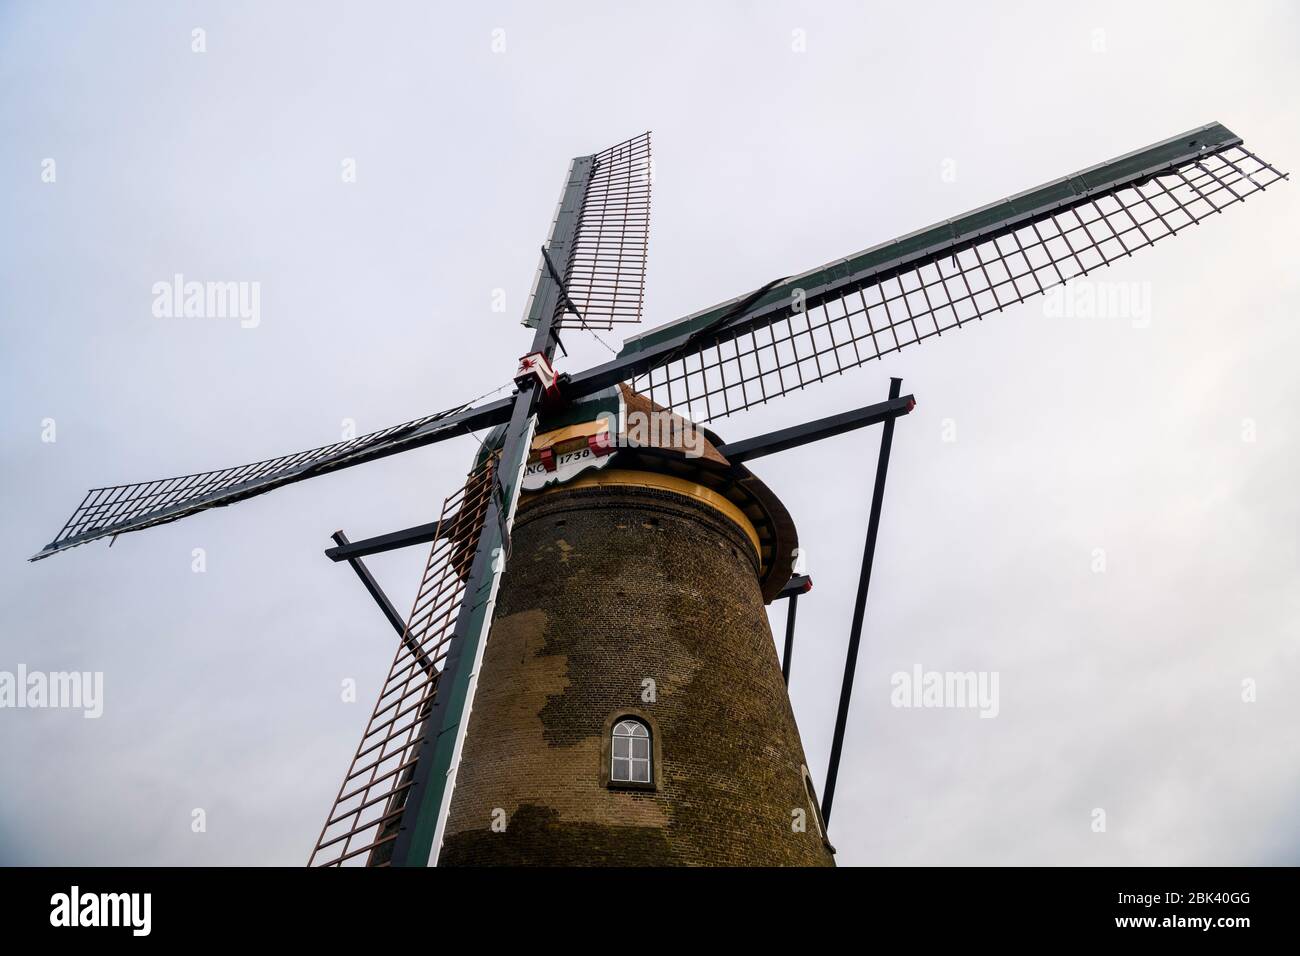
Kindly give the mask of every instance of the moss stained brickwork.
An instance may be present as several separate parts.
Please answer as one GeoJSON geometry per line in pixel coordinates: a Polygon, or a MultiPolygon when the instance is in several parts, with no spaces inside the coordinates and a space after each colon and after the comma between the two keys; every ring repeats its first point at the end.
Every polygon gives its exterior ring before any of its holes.
{"type": "Polygon", "coordinates": [[[750,539],[732,520],[700,501],[659,489],[610,486],[575,488],[560,486],[522,499],[459,768],[439,865],[832,865],[833,857],[819,832],[804,784],[802,747],[781,676],[758,582],[758,564],[750,539]],[[641,714],[654,733],[655,788],[635,790],[610,785],[608,732],[615,717],[641,714]]]}

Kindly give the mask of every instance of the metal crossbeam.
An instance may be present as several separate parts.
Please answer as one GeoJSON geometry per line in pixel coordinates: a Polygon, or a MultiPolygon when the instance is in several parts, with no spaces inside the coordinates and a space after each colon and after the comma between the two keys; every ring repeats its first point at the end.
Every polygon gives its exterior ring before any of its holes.
{"type": "Polygon", "coordinates": [[[806,593],[812,589],[812,580],[809,575],[795,574],[776,596],[776,600],[806,593]]]}
{"type": "Polygon", "coordinates": [[[718,452],[732,462],[748,461],[854,430],[887,421],[910,413],[915,406],[914,396],[909,395],[835,415],[720,446],[718,452]]]}
{"type": "MultiPolygon", "coordinates": [[[[915,406],[914,397],[909,395],[895,400],[878,403],[810,422],[719,446],[718,451],[731,462],[743,462],[872,425],[909,413],[915,406]]],[[[433,540],[438,532],[438,523],[431,522],[353,542],[344,542],[323,552],[333,561],[346,561],[388,551],[427,543],[433,540]]]]}
{"type": "Polygon", "coordinates": [[[440,525],[438,521],[414,526],[398,531],[360,540],[355,542],[342,541],[335,547],[327,549],[324,554],[334,562],[348,561],[375,554],[431,542],[438,536],[440,525]]]}

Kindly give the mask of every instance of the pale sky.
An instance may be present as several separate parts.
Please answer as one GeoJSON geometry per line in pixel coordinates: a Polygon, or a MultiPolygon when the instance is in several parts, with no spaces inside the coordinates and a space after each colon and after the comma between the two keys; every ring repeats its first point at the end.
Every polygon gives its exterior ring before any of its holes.
{"type": "MultiPolygon", "coordinates": [[[[656,161],[646,325],[653,325],[1215,119],[1282,170],[1297,169],[1300,12],[1290,3],[996,4],[494,4],[9,3],[0,8],[0,187],[3,191],[0,381],[0,561],[0,669],[103,671],[103,717],[67,710],[0,710],[0,864],[304,864],[391,660],[394,636],[350,571],[321,556],[337,527],[358,538],[428,521],[468,468],[473,439],[444,443],[31,565],[25,559],[53,537],[87,488],[230,466],[338,440],[344,418],[366,432],[460,403],[506,382],[531,335],[517,326],[568,160],[652,128],[656,161]],[[261,324],[152,316],[152,285],[175,276],[261,283],[261,324]],[[192,549],[205,549],[207,572],[192,572],[192,549]],[[339,700],[350,677],[359,702],[339,700]]],[[[831,834],[841,864],[1300,864],[1300,566],[1297,185],[1287,182],[1095,276],[1148,290],[1151,320],[1047,316],[1039,300],[711,427],[729,441],[882,399],[894,374],[920,403],[898,428],[831,834]],[[999,673],[1000,714],[892,708],[890,674],[922,669],[999,673]]],[[[801,603],[791,696],[817,786],[824,781],[879,432],[859,432],[753,463],[795,517],[816,587],[801,603]]],[[[398,607],[408,604],[426,555],[416,548],[370,560],[398,607]]],[[[608,354],[570,332],[571,372],[608,354]]]]}

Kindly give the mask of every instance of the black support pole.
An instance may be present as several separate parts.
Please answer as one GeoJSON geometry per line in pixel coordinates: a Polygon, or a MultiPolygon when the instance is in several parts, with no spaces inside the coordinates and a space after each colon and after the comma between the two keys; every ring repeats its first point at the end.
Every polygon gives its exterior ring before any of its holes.
{"type": "MultiPolygon", "coordinates": [[[[348,562],[379,607],[381,611],[400,637],[405,635],[405,622],[364,563],[358,558],[350,558],[348,562]]],[[[345,533],[341,529],[332,535],[333,540],[341,547],[346,547],[350,543],[345,533]]]]}
{"type": "Polygon", "coordinates": [[[787,617],[784,651],[782,665],[783,682],[788,688],[793,647],[798,592],[790,595],[788,602],[787,617]]]}
{"type": "Polygon", "coordinates": [[[807,575],[794,573],[787,583],[777,595],[775,600],[788,599],[787,622],[784,651],[782,659],[782,671],[784,684],[788,687],[793,645],[796,610],[796,602],[799,595],[812,590],[812,579],[807,575]]]}
{"type": "MultiPolygon", "coordinates": [[[[825,826],[829,823],[849,708],[878,531],[895,421],[891,418],[884,422],[859,582],[857,590],[846,661],[822,804],[822,816],[825,826]]],[[[891,377],[889,397],[893,400],[900,395],[902,379],[891,377]]]]}

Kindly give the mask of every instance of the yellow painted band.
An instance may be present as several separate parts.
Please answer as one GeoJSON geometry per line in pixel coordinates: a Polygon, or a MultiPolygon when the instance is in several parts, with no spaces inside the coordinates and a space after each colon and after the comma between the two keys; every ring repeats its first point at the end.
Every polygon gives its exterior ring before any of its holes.
{"type": "Polygon", "coordinates": [[[607,468],[588,471],[565,483],[550,485],[536,491],[524,493],[529,496],[574,488],[605,486],[637,487],[675,492],[704,504],[720,512],[739,525],[753,545],[756,554],[761,554],[759,537],[752,523],[732,501],[705,486],[674,476],[636,470],[607,468]]]}
{"type": "Polygon", "coordinates": [[[596,420],[572,425],[566,426],[535,436],[530,449],[535,452],[575,438],[583,438],[604,433],[609,429],[605,420],[596,420]]]}

